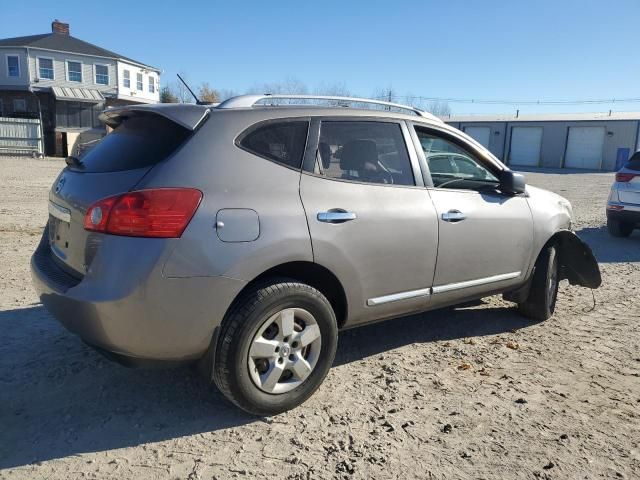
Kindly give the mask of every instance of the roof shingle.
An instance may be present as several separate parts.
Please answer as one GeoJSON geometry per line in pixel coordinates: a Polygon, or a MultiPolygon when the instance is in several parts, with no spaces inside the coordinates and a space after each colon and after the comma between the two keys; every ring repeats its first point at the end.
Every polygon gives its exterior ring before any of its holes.
{"type": "Polygon", "coordinates": [[[0,39],[0,47],[27,47],[61,51],[72,53],[121,59],[158,70],[157,68],[132,59],[111,51],[102,48],[69,35],[50,33],[45,34],[17,37],[4,39],[0,39]]]}

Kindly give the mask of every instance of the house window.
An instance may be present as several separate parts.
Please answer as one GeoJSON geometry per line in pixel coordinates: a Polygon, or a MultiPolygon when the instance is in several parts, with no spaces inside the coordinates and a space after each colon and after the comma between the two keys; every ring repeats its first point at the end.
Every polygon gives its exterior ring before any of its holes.
{"type": "Polygon", "coordinates": [[[6,59],[7,63],[7,75],[10,77],[20,77],[20,72],[19,57],[16,55],[7,55],[6,59]]]}
{"type": "Polygon", "coordinates": [[[54,74],[53,59],[47,58],[38,58],[39,72],[39,79],[45,79],[54,80],[54,74]]]}
{"type": "Polygon", "coordinates": [[[4,108],[3,99],[0,99],[0,117],[4,116],[4,108]]]}
{"type": "Polygon", "coordinates": [[[142,73],[137,73],[137,90],[142,91],[143,89],[143,77],[142,73]]]}
{"type": "Polygon", "coordinates": [[[126,88],[130,88],[131,84],[130,77],[130,71],[128,70],[124,70],[123,73],[123,86],[126,88]]]}
{"type": "Polygon", "coordinates": [[[82,82],[82,65],[80,62],[68,61],[67,62],[68,81],[75,82],[82,82]]]}
{"type": "Polygon", "coordinates": [[[13,102],[14,113],[22,112],[26,112],[26,100],[24,99],[14,99],[13,102]]]}
{"type": "Polygon", "coordinates": [[[155,93],[155,78],[151,76],[149,76],[148,79],[148,83],[149,93],[155,93]]]}
{"type": "Polygon", "coordinates": [[[55,109],[56,127],[79,128],[94,128],[100,126],[99,115],[104,108],[104,104],[92,104],[84,102],[79,102],[62,101],[56,102],[55,109]]]}
{"type": "Polygon", "coordinates": [[[105,85],[109,85],[109,80],[108,65],[95,65],[95,84],[105,85]]]}

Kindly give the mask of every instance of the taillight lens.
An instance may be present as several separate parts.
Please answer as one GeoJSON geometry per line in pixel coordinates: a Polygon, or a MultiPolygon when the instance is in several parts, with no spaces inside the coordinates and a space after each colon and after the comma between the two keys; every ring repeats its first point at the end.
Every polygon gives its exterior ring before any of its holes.
{"type": "Polygon", "coordinates": [[[617,182],[627,182],[631,181],[634,177],[638,176],[638,175],[631,173],[616,173],[616,174],[615,178],[617,182]]]}
{"type": "Polygon", "coordinates": [[[163,188],[135,191],[99,200],[87,210],[84,220],[84,226],[86,230],[126,236],[165,238],[175,238],[180,237],[194,214],[202,198],[202,192],[196,189],[184,188],[163,188]]]}

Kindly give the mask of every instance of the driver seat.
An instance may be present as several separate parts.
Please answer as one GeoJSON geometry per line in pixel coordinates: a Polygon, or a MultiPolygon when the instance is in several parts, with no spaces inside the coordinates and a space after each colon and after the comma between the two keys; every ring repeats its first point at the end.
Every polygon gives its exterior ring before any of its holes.
{"type": "Polygon", "coordinates": [[[340,161],[340,168],[343,170],[342,179],[355,180],[366,182],[381,183],[380,176],[380,170],[378,152],[376,143],[371,140],[360,139],[348,142],[343,146],[340,161]]]}

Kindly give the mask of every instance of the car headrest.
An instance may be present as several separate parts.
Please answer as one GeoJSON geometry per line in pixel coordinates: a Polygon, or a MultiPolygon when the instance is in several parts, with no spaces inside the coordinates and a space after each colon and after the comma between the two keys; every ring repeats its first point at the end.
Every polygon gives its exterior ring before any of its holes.
{"type": "Polygon", "coordinates": [[[376,143],[371,140],[355,140],[345,144],[342,149],[340,161],[340,166],[342,170],[354,170],[358,171],[362,170],[365,162],[367,161],[377,165],[378,159],[378,152],[376,143]]]}

